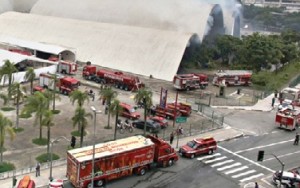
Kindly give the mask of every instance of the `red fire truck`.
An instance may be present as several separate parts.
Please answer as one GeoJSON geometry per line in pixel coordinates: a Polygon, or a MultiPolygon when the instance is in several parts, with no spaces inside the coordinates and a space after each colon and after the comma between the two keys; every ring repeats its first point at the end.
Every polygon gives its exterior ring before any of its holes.
{"type": "Polygon", "coordinates": [[[283,89],[280,94],[279,99],[281,104],[283,104],[283,103],[295,106],[300,106],[300,89],[296,88],[292,88],[288,87],[284,89],[283,89]]]}
{"type": "Polygon", "coordinates": [[[276,113],[275,124],[280,128],[291,130],[295,130],[296,127],[300,125],[300,110],[298,109],[284,108],[280,110],[276,113]]]}
{"type": "Polygon", "coordinates": [[[167,119],[175,119],[177,117],[181,116],[181,114],[179,110],[175,110],[175,108],[170,108],[166,106],[165,108],[160,106],[161,105],[155,105],[157,106],[153,106],[150,108],[150,112],[153,116],[154,115],[166,118],[167,119]]]}
{"type": "Polygon", "coordinates": [[[126,91],[132,91],[137,90],[144,87],[144,84],[140,81],[138,77],[125,74],[123,72],[117,71],[113,71],[102,69],[98,69],[100,70],[96,71],[96,67],[91,65],[88,65],[83,68],[82,76],[87,79],[96,81],[98,83],[108,84],[112,84],[117,88],[122,89],[126,91]]]}
{"type": "Polygon", "coordinates": [[[208,84],[208,76],[204,74],[178,74],[174,76],[173,81],[173,87],[179,90],[186,90],[202,88],[203,90],[208,84]]]}
{"type": "Polygon", "coordinates": [[[167,104],[167,108],[175,109],[175,107],[176,105],[176,108],[179,112],[180,110],[181,115],[184,116],[189,116],[191,114],[192,110],[191,105],[185,103],[179,102],[175,105],[175,103],[175,102],[173,103],[169,103],[167,104]]]}
{"type": "Polygon", "coordinates": [[[58,63],[57,67],[57,71],[58,73],[67,74],[76,74],[78,66],[77,65],[75,62],[59,60],[58,57],[53,56],[48,59],[49,61],[53,61],[58,63]]]}
{"type": "MultiPolygon", "coordinates": [[[[94,163],[94,185],[98,187],[102,186],[111,180],[134,174],[143,175],[152,167],[157,167],[161,166],[164,167],[173,165],[178,159],[176,152],[168,143],[161,139],[151,136],[144,137],[139,135],[116,140],[104,143],[95,144],[94,163]]],[[[77,188],[91,188],[91,178],[93,155],[93,146],[86,146],[88,147],[79,148],[67,151],[67,176],[70,182],[77,188]]]]}
{"type": "Polygon", "coordinates": [[[245,86],[249,86],[251,83],[252,71],[244,70],[219,70],[214,76],[212,83],[217,86],[241,86],[241,85],[245,86]]]}
{"type": "MultiPolygon", "coordinates": [[[[66,77],[58,75],[57,77],[58,81],[57,82],[56,89],[61,93],[67,95],[78,88],[80,84],[80,82],[76,79],[72,77],[66,77]]],[[[39,85],[34,87],[34,91],[41,91],[41,92],[46,88],[52,90],[54,89],[54,75],[45,73],[41,73],[39,77],[39,85]]]]}

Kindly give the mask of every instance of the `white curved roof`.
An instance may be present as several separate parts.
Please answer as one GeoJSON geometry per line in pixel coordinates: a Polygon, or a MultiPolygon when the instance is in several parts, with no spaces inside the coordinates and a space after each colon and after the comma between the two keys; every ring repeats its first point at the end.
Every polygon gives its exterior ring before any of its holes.
{"type": "Polygon", "coordinates": [[[134,73],[148,76],[151,74],[156,78],[171,81],[176,73],[187,45],[192,35],[191,33],[183,33],[146,28],[128,26],[67,19],[30,14],[26,14],[13,12],[8,12],[0,15],[0,34],[37,42],[42,42],[64,46],[68,46],[75,49],[77,53],[77,59],[83,61],[90,61],[94,64],[102,66],[134,73]]]}
{"type": "Polygon", "coordinates": [[[35,14],[69,18],[93,21],[105,23],[112,23],[159,29],[166,30],[177,31],[187,33],[197,33],[201,41],[202,40],[210,13],[215,5],[211,4],[206,1],[192,0],[128,0],[124,1],[116,0],[53,0],[40,0],[31,8],[31,13],[35,14]]]}
{"type": "Polygon", "coordinates": [[[71,52],[73,51],[70,49],[55,45],[40,43],[41,42],[36,42],[24,40],[8,36],[2,35],[0,35],[0,45],[1,43],[9,45],[22,47],[34,50],[36,50],[49,53],[52,54],[58,55],[63,52],[65,51],[69,51],[71,53],[75,54],[75,52],[71,52]]]}

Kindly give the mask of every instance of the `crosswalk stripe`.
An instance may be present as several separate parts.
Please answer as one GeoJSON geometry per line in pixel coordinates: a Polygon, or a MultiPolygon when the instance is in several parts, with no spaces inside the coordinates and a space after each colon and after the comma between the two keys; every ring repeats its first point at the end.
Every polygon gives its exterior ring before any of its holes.
{"type": "Polygon", "coordinates": [[[248,168],[248,166],[243,166],[238,168],[237,168],[224,172],[225,175],[226,173],[226,175],[234,173],[248,168]]]}
{"type": "Polygon", "coordinates": [[[248,170],[250,171],[245,171],[247,172],[242,173],[232,176],[232,178],[236,178],[250,174],[256,172],[256,170],[248,170]]]}
{"type": "Polygon", "coordinates": [[[215,154],[207,156],[202,157],[198,157],[197,160],[202,161],[200,160],[216,157],[214,156],[219,156],[222,154],[218,153],[215,153],[215,154]]]}
{"type": "Polygon", "coordinates": [[[211,165],[211,167],[215,167],[223,165],[229,163],[233,162],[235,160],[227,160],[222,162],[221,162],[211,165]]]}
{"type": "Polygon", "coordinates": [[[219,171],[220,171],[231,168],[236,166],[240,166],[241,164],[242,163],[238,162],[231,165],[229,165],[216,169],[219,171]]]}
{"type": "Polygon", "coordinates": [[[263,173],[259,173],[261,174],[257,174],[246,178],[240,180],[240,182],[244,182],[252,179],[257,178],[264,175],[263,173]]]}
{"type": "Polygon", "coordinates": [[[207,164],[212,163],[216,161],[219,161],[224,159],[228,157],[227,156],[224,156],[217,158],[205,161],[203,162],[207,164]]]}

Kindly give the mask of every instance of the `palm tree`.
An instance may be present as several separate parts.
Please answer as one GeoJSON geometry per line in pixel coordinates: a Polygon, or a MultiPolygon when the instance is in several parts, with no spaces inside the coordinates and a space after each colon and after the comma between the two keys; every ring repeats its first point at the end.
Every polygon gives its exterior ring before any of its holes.
{"type": "Polygon", "coordinates": [[[49,149],[50,147],[50,138],[51,134],[50,133],[51,129],[52,128],[50,127],[55,125],[53,121],[54,114],[53,114],[51,110],[47,110],[46,112],[45,110],[44,116],[42,120],[42,124],[41,122],[42,125],[47,127],[47,151],[48,157],[49,159],[49,155],[50,151],[49,149]]]}
{"type": "Polygon", "coordinates": [[[20,103],[25,100],[24,99],[26,95],[26,88],[24,87],[21,88],[21,87],[20,83],[13,83],[11,87],[10,88],[10,92],[13,98],[14,102],[16,105],[16,128],[20,127],[19,126],[19,117],[20,103]]]}
{"type": "Polygon", "coordinates": [[[88,117],[92,118],[92,114],[90,113],[86,113],[85,109],[78,106],[76,110],[75,109],[75,114],[72,118],[73,123],[73,127],[75,127],[77,125],[81,128],[80,133],[80,147],[82,147],[83,142],[83,138],[86,126],[88,125],[87,117],[88,117]]]}
{"type": "Polygon", "coordinates": [[[0,93],[0,99],[4,100],[3,101],[3,105],[6,105],[7,104],[9,100],[8,101],[8,96],[6,94],[2,93],[0,93]]]}
{"type": "Polygon", "coordinates": [[[85,101],[88,101],[89,103],[89,97],[87,93],[85,92],[83,92],[79,90],[73,90],[75,91],[71,92],[69,96],[70,100],[74,106],[74,103],[77,101],[78,106],[81,107],[83,106],[85,101]]]}
{"type": "Polygon", "coordinates": [[[122,111],[122,107],[120,106],[120,102],[119,100],[115,98],[115,100],[114,98],[110,106],[108,111],[113,115],[111,116],[116,116],[115,123],[114,139],[115,140],[116,140],[117,126],[118,120],[118,116],[122,111]]]}
{"type": "Polygon", "coordinates": [[[17,68],[15,67],[13,63],[8,60],[5,60],[4,64],[0,70],[0,83],[3,79],[3,86],[8,79],[8,96],[10,99],[11,95],[10,92],[10,88],[12,84],[14,79],[13,74],[13,73],[18,72],[17,68]]]}
{"type": "Polygon", "coordinates": [[[38,125],[36,124],[39,123],[40,127],[39,139],[42,139],[42,120],[43,116],[48,109],[49,103],[48,99],[45,97],[43,93],[37,91],[32,95],[27,98],[26,102],[22,111],[22,113],[31,113],[29,114],[35,113],[35,118],[34,125],[38,125]]]}
{"type": "Polygon", "coordinates": [[[143,89],[139,89],[135,95],[134,98],[135,103],[138,104],[143,103],[144,107],[144,123],[145,121],[144,130],[144,135],[146,135],[146,128],[147,110],[151,107],[153,103],[152,102],[152,98],[153,94],[152,91],[145,89],[147,88],[141,88],[143,89]]]}
{"type": "Polygon", "coordinates": [[[33,94],[33,82],[35,79],[36,75],[34,71],[34,68],[30,67],[29,68],[28,67],[24,77],[25,80],[30,82],[30,93],[33,94]]]}
{"type": "MultiPolygon", "coordinates": [[[[108,109],[110,108],[111,102],[114,98],[115,99],[118,95],[119,94],[110,87],[105,87],[107,88],[104,88],[99,91],[100,99],[101,99],[105,100],[107,105],[108,109]]],[[[109,110],[108,111],[108,123],[106,128],[110,129],[110,110],[109,110]]]]}
{"type": "Polygon", "coordinates": [[[0,151],[1,155],[0,160],[1,164],[3,161],[3,154],[5,139],[7,133],[9,133],[10,139],[13,140],[15,136],[15,133],[13,127],[12,129],[12,125],[13,123],[8,118],[4,117],[2,113],[0,113],[0,151]]]}

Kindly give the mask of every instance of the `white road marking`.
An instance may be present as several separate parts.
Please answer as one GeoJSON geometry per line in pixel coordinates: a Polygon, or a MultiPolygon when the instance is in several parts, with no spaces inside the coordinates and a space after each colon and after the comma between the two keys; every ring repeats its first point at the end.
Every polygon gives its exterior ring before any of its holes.
{"type": "Polygon", "coordinates": [[[237,151],[235,152],[236,154],[241,153],[247,151],[255,150],[258,149],[272,146],[282,144],[289,142],[291,142],[295,140],[293,139],[289,140],[279,142],[266,145],[257,146],[257,147],[250,148],[243,150],[237,151]]]}
{"type": "Polygon", "coordinates": [[[221,162],[211,165],[211,167],[215,167],[223,165],[229,163],[233,162],[235,160],[227,160],[222,162],[221,162]]]}
{"type": "MultiPolygon", "coordinates": [[[[298,152],[294,152],[281,155],[280,155],[276,157],[280,158],[288,156],[295,154],[296,154],[300,153],[300,151],[296,151],[298,152]]],[[[270,157],[272,158],[265,159],[262,161],[268,161],[276,159],[275,157],[270,157]]]]}
{"type": "Polygon", "coordinates": [[[239,166],[242,164],[238,162],[236,163],[235,163],[231,165],[226,166],[216,169],[219,171],[220,171],[234,167],[239,166]]]}
{"type": "Polygon", "coordinates": [[[240,182],[243,182],[248,181],[252,179],[257,178],[264,175],[263,173],[259,173],[261,174],[257,174],[246,178],[240,180],[240,182]]]}
{"type": "Polygon", "coordinates": [[[273,170],[256,162],[253,161],[247,158],[233,152],[221,146],[218,146],[218,148],[223,150],[242,159],[243,159],[255,165],[267,170],[272,173],[276,172],[274,171],[276,170],[273,170]]]}
{"type": "Polygon", "coordinates": [[[215,153],[215,154],[207,156],[202,157],[198,157],[197,160],[201,161],[202,160],[212,158],[216,156],[220,156],[222,154],[218,153],[215,153]]]}
{"type": "Polygon", "coordinates": [[[255,171],[257,170],[250,170],[236,175],[233,175],[232,178],[236,178],[247,175],[253,173],[257,172],[255,171]]]}
{"type": "Polygon", "coordinates": [[[243,166],[238,168],[237,168],[224,172],[225,175],[226,173],[226,175],[234,173],[248,168],[248,166],[243,166]]]}
{"type": "Polygon", "coordinates": [[[262,181],[268,185],[273,186],[274,186],[274,185],[270,183],[267,179],[271,178],[273,175],[272,175],[265,177],[261,179],[262,181]]]}
{"type": "Polygon", "coordinates": [[[228,157],[225,156],[224,156],[217,158],[205,161],[202,161],[207,164],[212,163],[216,161],[219,161],[224,159],[228,157]]]}

